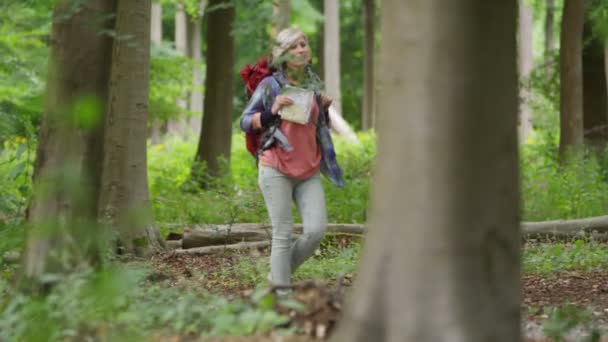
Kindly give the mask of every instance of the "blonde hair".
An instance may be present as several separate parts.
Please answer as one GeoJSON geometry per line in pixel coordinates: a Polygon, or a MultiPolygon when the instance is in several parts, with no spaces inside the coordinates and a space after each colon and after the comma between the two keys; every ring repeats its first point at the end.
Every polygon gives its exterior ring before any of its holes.
{"type": "Polygon", "coordinates": [[[303,37],[307,40],[306,36],[301,30],[294,28],[286,28],[278,33],[275,39],[275,44],[272,51],[272,56],[273,62],[280,62],[280,58],[294,45],[299,38],[303,37]]]}

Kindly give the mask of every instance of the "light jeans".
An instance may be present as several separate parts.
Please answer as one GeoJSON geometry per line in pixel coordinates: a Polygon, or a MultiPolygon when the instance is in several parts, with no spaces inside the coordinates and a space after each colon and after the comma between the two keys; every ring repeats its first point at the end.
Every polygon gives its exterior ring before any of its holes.
{"type": "Polygon", "coordinates": [[[272,282],[277,285],[288,285],[291,281],[291,275],[306,259],[310,257],[319,246],[326,229],[327,217],[324,194],[319,173],[305,180],[293,179],[283,174],[274,168],[260,165],[258,179],[272,225],[272,244],[270,261],[272,282]],[[292,200],[294,200],[301,217],[303,225],[303,233],[297,240],[292,241],[293,220],[292,213],[292,200]]]}

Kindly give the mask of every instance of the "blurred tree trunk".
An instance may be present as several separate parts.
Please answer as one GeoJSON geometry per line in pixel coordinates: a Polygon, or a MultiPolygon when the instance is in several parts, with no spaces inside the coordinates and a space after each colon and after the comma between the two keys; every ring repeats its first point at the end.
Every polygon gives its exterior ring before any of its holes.
{"type": "Polygon", "coordinates": [[[147,171],[146,126],[149,108],[150,26],[151,0],[118,0],[118,7],[116,19],[116,35],[127,38],[114,41],[110,82],[110,93],[105,125],[103,172],[100,199],[100,217],[102,222],[118,232],[119,253],[146,255],[163,244],[158,228],[153,223],[149,196],[147,171]]]}
{"type": "Polygon", "coordinates": [[[364,0],[363,8],[364,30],[364,48],[363,52],[364,62],[364,88],[362,108],[362,129],[365,130],[372,129],[374,126],[375,87],[374,68],[375,40],[375,0],[364,0]]]}
{"type": "Polygon", "coordinates": [[[552,66],[553,61],[551,58],[552,53],[555,48],[554,35],[554,24],[555,4],[555,0],[546,0],[545,25],[545,71],[547,79],[549,79],[551,75],[552,71],[552,66]]]}
{"type": "Polygon", "coordinates": [[[202,58],[201,48],[202,32],[202,17],[206,4],[205,0],[199,1],[199,11],[193,16],[188,16],[187,24],[188,48],[189,56],[194,64],[192,71],[192,89],[189,95],[189,110],[194,113],[188,119],[188,130],[196,136],[200,134],[202,110],[203,108],[202,83],[202,71],[200,65],[202,58]]]}
{"type": "Polygon", "coordinates": [[[372,198],[371,222],[358,277],[348,306],[333,340],[353,342],[382,341],[483,341],[520,342],[520,236],[518,218],[518,158],[516,117],[517,105],[516,26],[517,1],[475,1],[410,0],[383,2],[382,11],[383,20],[378,103],[378,152],[372,198]]]}
{"type": "Polygon", "coordinates": [[[273,9],[274,23],[272,32],[272,36],[275,37],[282,30],[289,27],[290,23],[291,7],[291,0],[273,0],[273,9]]]}
{"type": "MultiPolygon", "coordinates": [[[[594,35],[591,20],[586,14],[583,32],[582,67],[583,77],[583,124],[585,141],[593,146],[601,148],[605,146],[608,121],[608,112],[607,103],[608,99],[606,81],[606,72],[604,58],[604,40],[594,35]]],[[[587,13],[600,3],[597,1],[589,1],[587,6],[588,10],[587,13]]]]}
{"type": "Polygon", "coordinates": [[[340,34],[339,30],[340,24],[339,0],[324,0],[324,14],[325,18],[324,29],[324,67],[325,75],[324,79],[327,93],[333,100],[332,104],[339,114],[342,115],[340,73],[340,34]]]}
{"type": "Polygon", "coordinates": [[[37,278],[46,273],[61,272],[64,268],[87,262],[95,264],[100,260],[100,245],[99,232],[95,226],[101,169],[103,116],[106,108],[112,41],[107,35],[99,35],[100,31],[113,28],[113,22],[108,20],[101,22],[96,18],[115,12],[115,1],[93,0],[86,1],[75,14],[71,12],[70,2],[66,0],[58,3],[54,11],[50,43],[49,68],[45,107],[39,135],[39,142],[34,170],[33,185],[34,190],[28,212],[29,227],[24,256],[24,274],[28,277],[37,278]]]}
{"type": "Polygon", "coordinates": [[[223,167],[229,166],[232,134],[232,114],[233,108],[232,103],[234,91],[233,70],[235,59],[235,51],[234,38],[231,32],[235,14],[235,8],[231,5],[225,8],[216,8],[216,5],[230,4],[229,0],[209,0],[209,7],[215,8],[209,13],[207,21],[208,26],[206,39],[207,43],[207,56],[206,61],[208,66],[214,66],[206,68],[204,104],[201,132],[192,175],[204,188],[209,177],[218,177],[224,175],[228,170],[223,167]],[[205,174],[200,173],[200,161],[206,165],[205,174]],[[221,165],[222,158],[227,165],[221,165]]]}
{"type": "Polygon", "coordinates": [[[519,139],[521,143],[525,142],[532,128],[531,115],[531,110],[529,104],[530,96],[530,92],[526,87],[527,81],[533,68],[533,11],[530,5],[526,3],[528,0],[519,0],[519,11],[518,30],[519,36],[518,57],[519,77],[521,86],[519,94],[520,98],[519,113],[519,139]]]}
{"type": "MultiPolygon", "coordinates": [[[[188,17],[186,13],[182,2],[178,1],[175,5],[175,35],[174,37],[176,50],[184,56],[189,57],[190,55],[189,49],[188,22],[188,17]]],[[[184,124],[179,116],[168,120],[167,125],[167,129],[168,133],[183,136],[185,132],[184,124]]],[[[189,109],[190,92],[186,92],[177,101],[178,106],[183,111],[189,109]]]]}
{"type": "Polygon", "coordinates": [[[582,60],[582,46],[584,14],[584,0],[564,0],[564,7],[561,33],[560,54],[561,89],[560,94],[560,138],[559,153],[562,160],[566,157],[567,151],[581,147],[583,144],[583,83],[582,60]]]}
{"type": "MultiPolygon", "coordinates": [[[[318,61],[316,66],[313,66],[315,71],[323,81],[325,77],[324,56],[325,35],[324,33],[325,27],[324,21],[319,21],[317,28],[317,39],[315,48],[313,51],[313,56],[316,56],[318,61]]],[[[323,15],[324,13],[324,5],[323,0],[314,0],[310,3],[323,15]]]]}
{"type": "MultiPolygon", "coordinates": [[[[151,42],[153,46],[157,46],[161,45],[162,41],[162,4],[159,2],[152,2],[151,21],[151,42]]],[[[160,120],[153,118],[151,125],[151,139],[153,144],[159,144],[163,133],[163,128],[164,124],[160,120]]]]}

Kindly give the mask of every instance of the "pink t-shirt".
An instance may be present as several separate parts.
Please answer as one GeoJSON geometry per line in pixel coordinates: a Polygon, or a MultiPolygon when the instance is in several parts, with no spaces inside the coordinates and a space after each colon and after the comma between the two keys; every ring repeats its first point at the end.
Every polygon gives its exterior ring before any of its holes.
{"type": "Polygon", "coordinates": [[[285,120],[281,120],[280,128],[293,148],[291,152],[286,151],[276,144],[269,149],[263,152],[260,158],[260,164],[272,167],[289,177],[297,179],[306,179],[312,176],[318,172],[320,168],[321,153],[316,140],[316,124],[319,112],[317,103],[313,97],[313,103],[310,118],[308,123],[303,125],[285,120]]]}

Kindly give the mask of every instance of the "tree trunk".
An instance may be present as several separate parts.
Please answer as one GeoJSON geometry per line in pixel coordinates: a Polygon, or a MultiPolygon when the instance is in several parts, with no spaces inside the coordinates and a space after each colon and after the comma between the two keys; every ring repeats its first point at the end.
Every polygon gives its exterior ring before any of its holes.
{"type": "MultiPolygon", "coordinates": [[[[195,159],[198,162],[193,165],[193,175],[202,186],[206,186],[208,177],[218,177],[224,175],[227,171],[230,159],[232,124],[232,103],[234,90],[233,69],[235,54],[234,38],[231,33],[235,14],[234,6],[212,10],[208,16],[207,45],[207,65],[214,66],[206,68],[204,105],[201,134],[195,159]],[[201,161],[206,165],[205,172],[202,176],[199,171],[201,161]],[[221,164],[222,159],[227,163],[225,165],[221,164]]],[[[226,4],[226,0],[210,0],[209,7],[226,4]]]]}
{"type": "Polygon", "coordinates": [[[497,341],[520,341],[520,233],[518,227],[518,168],[516,115],[517,104],[516,27],[517,5],[515,1],[475,1],[410,0],[382,2],[383,19],[378,108],[378,152],[373,190],[370,228],[357,281],[346,312],[335,336],[335,341],[497,341]]]}
{"type": "MultiPolygon", "coordinates": [[[[152,2],[151,21],[151,41],[152,45],[159,46],[162,42],[162,4],[159,2],[152,2]]],[[[159,144],[161,140],[163,134],[162,130],[163,126],[163,122],[157,119],[153,119],[151,125],[151,140],[153,144],[159,144]]]]}
{"type": "Polygon", "coordinates": [[[552,53],[555,48],[554,37],[554,26],[555,0],[546,0],[545,25],[545,71],[547,79],[549,79],[551,75],[552,71],[552,65],[553,61],[551,57],[552,53]]]}
{"type": "Polygon", "coordinates": [[[340,73],[340,38],[339,27],[340,25],[339,0],[324,0],[324,14],[325,18],[324,27],[324,67],[325,75],[324,79],[327,93],[333,100],[332,104],[340,115],[342,115],[341,96],[340,73]]]}
{"type": "MultiPolygon", "coordinates": [[[[526,4],[527,0],[519,0],[519,27],[518,31],[519,35],[518,63],[520,84],[527,84],[527,81],[533,68],[533,11],[530,5],[526,4]]],[[[531,110],[529,104],[531,92],[525,86],[520,87],[519,124],[519,138],[520,142],[525,143],[532,128],[531,115],[531,110]]]]}
{"type": "Polygon", "coordinates": [[[582,66],[583,78],[583,117],[584,135],[586,142],[599,148],[605,146],[608,121],[608,112],[607,103],[608,99],[606,83],[606,74],[604,58],[604,42],[602,38],[594,37],[592,30],[592,24],[589,20],[585,20],[583,35],[582,66]]]}
{"type": "Polygon", "coordinates": [[[364,88],[362,110],[362,129],[366,130],[374,128],[374,99],[375,95],[374,68],[375,40],[375,0],[364,0],[363,8],[364,28],[364,49],[363,53],[364,61],[364,88]]]}
{"type": "Polygon", "coordinates": [[[561,33],[560,54],[561,83],[560,100],[560,140],[559,151],[561,160],[565,160],[567,152],[572,149],[576,149],[581,147],[583,143],[583,97],[582,48],[582,44],[584,13],[584,0],[564,0],[564,7],[561,33]]]}
{"type": "Polygon", "coordinates": [[[100,203],[100,216],[103,222],[118,232],[119,252],[140,255],[144,255],[161,246],[162,242],[158,228],[153,225],[149,198],[146,155],[146,126],[148,114],[149,75],[150,57],[150,22],[151,4],[150,0],[119,0],[116,21],[116,32],[119,37],[129,37],[115,41],[113,48],[109,103],[105,124],[104,154],[102,184],[100,203]]]}
{"type": "Polygon", "coordinates": [[[202,0],[199,4],[199,11],[194,17],[188,16],[188,28],[189,48],[188,46],[189,55],[194,64],[193,66],[192,75],[193,88],[190,92],[189,105],[189,110],[193,113],[191,117],[188,118],[188,130],[196,136],[200,135],[201,121],[203,103],[202,88],[202,76],[200,64],[202,59],[201,49],[202,15],[207,1],[202,0]]]}
{"type": "Polygon", "coordinates": [[[274,24],[272,34],[273,38],[282,30],[289,27],[290,23],[291,7],[291,0],[273,0],[273,10],[274,24]]]}
{"type": "MultiPolygon", "coordinates": [[[[184,5],[180,2],[177,2],[175,12],[175,46],[176,50],[186,57],[190,56],[189,48],[188,23],[188,17],[184,9],[184,5]]],[[[177,135],[184,136],[185,132],[185,127],[180,117],[175,117],[168,120],[167,125],[168,133],[177,135]]],[[[185,92],[177,101],[178,106],[183,110],[189,109],[189,104],[190,96],[189,92],[185,92]]]]}
{"type": "Polygon", "coordinates": [[[60,272],[83,261],[93,264],[98,263],[101,256],[100,231],[95,227],[97,198],[99,191],[102,125],[108,91],[108,79],[112,42],[108,36],[99,34],[100,30],[112,28],[112,21],[99,22],[95,18],[115,12],[114,1],[91,0],[86,2],[76,13],[71,12],[69,1],[59,2],[55,9],[50,42],[49,70],[44,114],[41,125],[33,181],[34,192],[28,212],[29,228],[24,256],[24,274],[28,277],[38,277],[46,273],[60,272]],[[92,21],[99,25],[91,25],[92,21]]]}

